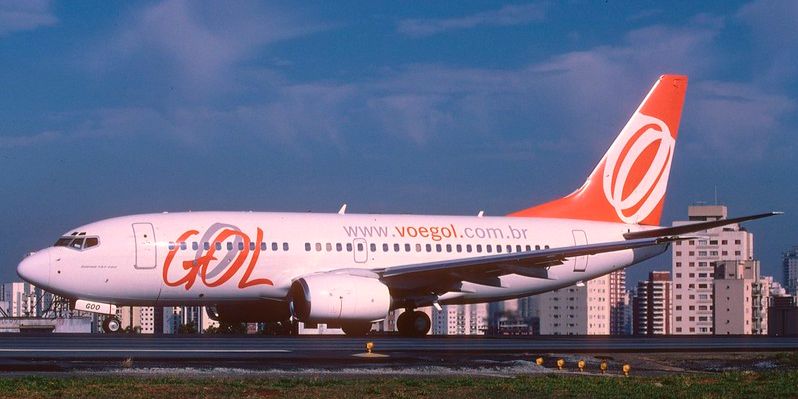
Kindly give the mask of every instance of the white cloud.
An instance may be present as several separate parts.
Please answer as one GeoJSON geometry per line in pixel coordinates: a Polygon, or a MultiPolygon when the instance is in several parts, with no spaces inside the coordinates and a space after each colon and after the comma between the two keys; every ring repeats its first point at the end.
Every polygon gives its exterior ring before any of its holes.
{"type": "MultiPolygon", "coordinates": [[[[225,46],[227,36],[196,22],[186,4],[178,1],[159,5],[169,7],[142,20],[165,18],[176,21],[199,43],[196,48],[210,48],[205,68],[193,73],[194,80],[219,69],[235,76],[251,95],[247,100],[221,103],[195,101],[192,91],[181,92],[173,103],[102,110],[84,115],[86,122],[77,127],[76,131],[97,135],[151,134],[174,138],[190,145],[200,145],[234,135],[298,151],[309,142],[344,150],[359,149],[365,143],[407,144],[413,146],[440,146],[455,140],[470,148],[494,148],[508,158],[555,151],[572,156],[600,156],[656,78],[663,73],[685,73],[692,77],[682,126],[691,129],[681,141],[703,153],[728,154],[747,148],[751,130],[767,134],[780,130],[781,119],[794,107],[791,99],[770,92],[751,82],[732,83],[712,80],[724,57],[714,51],[716,38],[725,25],[723,20],[700,14],[683,27],[654,25],[628,32],[619,43],[559,55],[514,69],[463,68],[437,64],[408,65],[351,81],[314,81],[294,82],[275,71],[242,67],[239,63],[255,45],[240,45],[245,50],[229,49],[225,46]]],[[[146,39],[165,47],[173,41],[159,39],[167,27],[152,21],[153,30],[162,32],[146,39]]],[[[183,49],[173,48],[187,64],[196,51],[192,44],[183,49]]],[[[768,139],[757,142],[767,147],[768,139]]]]}
{"type": "Polygon", "coordinates": [[[45,143],[49,143],[61,139],[64,135],[58,131],[44,131],[32,135],[18,136],[0,136],[0,148],[15,148],[33,146],[45,143]]]}
{"type": "Polygon", "coordinates": [[[14,32],[34,30],[40,27],[55,25],[58,21],[51,8],[51,4],[49,0],[0,0],[0,37],[14,32]]]}
{"type": "Polygon", "coordinates": [[[510,26],[542,21],[545,15],[544,5],[539,4],[526,4],[522,5],[506,5],[497,10],[486,11],[463,17],[436,19],[408,19],[400,21],[397,28],[400,33],[414,37],[428,36],[448,31],[474,28],[481,26],[510,26]]]}
{"type": "Polygon", "coordinates": [[[302,36],[329,27],[273,8],[268,8],[256,2],[221,3],[180,0],[166,0],[143,9],[137,13],[116,33],[111,35],[111,39],[101,44],[87,60],[92,70],[115,72],[131,68],[129,75],[136,76],[146,75],[151,70],[157,71],[159,77],[168,79],[167,84],[201,100],[214,93],[233,89],[236,81],[236,67],[270,44],[302,36]]]}
{"type": "MultiPolygon", "coordinates": [[[[706,143],[708,148],[715,152],[745,159],[762,159],[771,148],[771,143],[787,136],[782,119],[797,108],[795,102],[787,96],[769,93],[752,83],[738,83],[711,81],[704,81],[693,85],[692,89],[696,100],[689,104],[692,116],[690,126],[692,134],[701,135],[701,141],[706,143]]],[[[706,151],[696,151],[705,155],[706,151]]]]}
{"type": "Polygon", "coordinates": [[[791,0],[755,0],[742,7],[736,15],[737,19],[750,29],[753,41],[752,54],[748,57],[757,71],[754,78],[775,87],[783,85],[787,82],[797,83],[796,77],[798,73],[798,65],[795,61],[798,56],[798,2],[791,0]]]}

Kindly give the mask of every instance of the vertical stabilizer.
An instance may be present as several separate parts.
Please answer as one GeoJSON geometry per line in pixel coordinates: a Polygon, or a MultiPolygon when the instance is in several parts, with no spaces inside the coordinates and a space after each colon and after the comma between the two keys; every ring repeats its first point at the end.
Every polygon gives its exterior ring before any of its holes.
{"type": "Polygon", "coordinates": [[[581,188],[562,198],[513,213],[509,216],[582,219],[651,225],[659,225],[673,156],[688,79],[680,75],[662,75],[655,84],[581,188]]]}

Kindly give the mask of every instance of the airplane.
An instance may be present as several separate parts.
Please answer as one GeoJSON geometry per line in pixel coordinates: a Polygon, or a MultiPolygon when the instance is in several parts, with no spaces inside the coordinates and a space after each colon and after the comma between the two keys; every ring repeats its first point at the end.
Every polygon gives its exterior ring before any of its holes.
{"type": "Polygon", "coordinates": [[[373,322],[385,319],[390,311],[404,309],[397,320],[397,329],[402,336],[419,337],[428,334],[432,321],[419,307],[488,302],[524,297],[566,287],[611,273],[663,253],[672,242],[693,238],[690,233],[780,214],[775,212],[669,227],[659,226],[688,80],[684,75],[663,75],[658,79],[582,186],[567,196],[498,217],[483,216],[451,216],[348,214],[343,206],[338,213],[196,212],[140,214],[106,219],[75,228],[58,238],[54,245],[26,256],[16,268],[21,278],[48,291],[74,301],[74,309],[105,315],[103,331],[119,332],[121,324],[115,316],[117,306],[172,306],[205,305],[211,318],[228,322],[313,322],[340,325],[347,335],[362,336],[369,332],[373,322]]]}

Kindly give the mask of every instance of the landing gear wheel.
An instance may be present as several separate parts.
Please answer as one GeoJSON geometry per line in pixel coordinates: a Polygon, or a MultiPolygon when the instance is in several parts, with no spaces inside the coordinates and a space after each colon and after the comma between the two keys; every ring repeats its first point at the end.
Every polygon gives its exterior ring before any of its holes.
{"type": "Polygon", "coordinates": [[[103,322],[102,326],[104,333],[117,333],[121,331],[121,323],[119,319],[115,317],[107,317],[103,322]]]}
{"type": "Polygon", "coordinates": [[[397,320],[397,327],[401,335],[409,337],[420,337],[424,336],[429,332],[431,325],[431,321],[429,317],[425,312],[419,311],[413,311],[407,310],[401,314],[397,320]]]}
{"type": "Polygon", "coordinates": [[[367,322],[352,322],[350,323],[346,323],[342,325],[342,329],[347,336],[356,337],[362,337],[367,335],[371,329],[373,323],[367,322]]]}

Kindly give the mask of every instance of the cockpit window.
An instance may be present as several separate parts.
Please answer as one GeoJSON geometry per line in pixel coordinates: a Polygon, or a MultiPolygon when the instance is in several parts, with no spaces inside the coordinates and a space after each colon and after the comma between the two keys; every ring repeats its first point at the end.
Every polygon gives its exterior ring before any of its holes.
{"type": "Polygon", "coordinates": [[[67,247],[77,250],[83,250],[94,247],[99,245],[99,238],[92,236],[87,237],[81,236],[77,236],[77,237],[73,235],[59,238],[54,245],[56,247],[60,246],[67,247]]]}
{"type": "Polygon", "coordinates": [[[58,239],[54,246],[68,246],[69,244],[73,239],[74,238],[68,237],[63,237],[58,239]]]}
{"type": "Polygon", "coordinates": [[[76,238],[71,242],[69,246],[72,248],[80,250],[83,246],[83,244],[85,240],[84,238],[76,238]]]}

